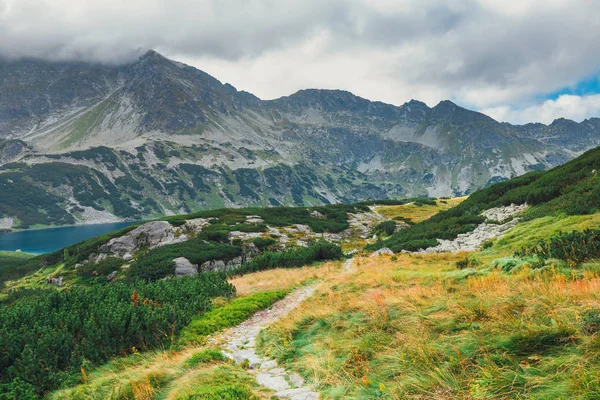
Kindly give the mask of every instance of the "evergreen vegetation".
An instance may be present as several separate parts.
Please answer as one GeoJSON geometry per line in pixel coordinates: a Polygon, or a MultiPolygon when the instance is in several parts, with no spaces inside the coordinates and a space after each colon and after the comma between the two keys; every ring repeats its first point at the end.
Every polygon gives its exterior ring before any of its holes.
{"type": "Polygon", "coordinates": [[[524,247],[515,253],[515,257],[523,257],[536,256],[545,259],[558,259],[566,261],[569,266],[573,267],[583,262],[600,257],[600,230],[595,230],[587,229],[583,231],[574,231],[570,233],[561,233],[546,240],[539,241],[536,245],[524,247]]]}
{"type": "Polygon", "coordinates": [[[115,356],[125,354],[135,350],[144,350],[171,342],[179,331],[191,321],[194,315],[207,311],[211,306],[210,298],[218,296],[232,296],[236,289],[226,281],[222,275],[212,274],[203,274],[198,277],[164,280],[155,283],[131,282],[119,282],[87,288],[80,287],[62,291],[54,291],[21,298],[4,307],[0,315],[0,399],[22,399],[35,398],[69,380],[85,366],[99,364],[115,356]]]}
{"type": "Polygon", "coordinates": [[[320,241],[309,245],[308,247],[304,247],[281,252],[266,252],[257,256],[237,269],[230,272],[233,275],[237,275],[266,270],[277,268],[291,268],[304,266],[319,261],[338,259],[342,257],[343,253],[341,249],[338,245],[324,241],[320,241]]]}
{"type": "Polygon", "coordinates": [[[378,235],[379,234],[386,234],[384,235],[390,236],[395,233],[396,227],[396,223],[393,221],[387,220],[389,221],[384,221],[375,226],[373,233],[378,235]]]}

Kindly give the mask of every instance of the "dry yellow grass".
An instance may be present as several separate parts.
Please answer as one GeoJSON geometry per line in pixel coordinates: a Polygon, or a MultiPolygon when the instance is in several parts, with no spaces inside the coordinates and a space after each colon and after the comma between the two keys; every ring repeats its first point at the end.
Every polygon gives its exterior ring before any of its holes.
{"type": "MultiPolygon", "coordinates": [[[[329,263],[321,267],[320,276],[321,282],[316,295],[263,334],[262,349],[310,379],[327,398],[500,398],[527,396],[534,398],[586,398],[585,393],[595,393],[600,387],[600,380],[594,377],[600,367],[585,357],[600,358],[593,338],[580,333],[580,316],[589,308],[600,308],[600,277],[589,271],[582,280],[551,271],[536,273],[526,270],[513,275],[493,271],[468,277],[453,264],[465,254],[399,255],[392,257],[357,257],[352,272],[345,272],[339,263],[329,263]],[[507,358],[504,366],[498,364],[497,357],[507,358]],[[481,354],[479,348],[489,348],[481,354]]],[[[306,272],[289,270],[284,277],[292,282],[306,278],[306,272]]],[[[256,281],[252,275],[237,279],[236,283],[249,289],[256,281]]],[[[281,270],[261,273],[261,280],[281,279],[281,270]]]]}
{"type": "Polygon", "coordinates": [[[319,280],[339,271],[339,263],[325,263],[317,266],[312,266],[294,269],[278,269],[259,272],[231,279],[230,282],[234,285],[239,296],[245,296],[260,292],[279,290],[287,290],[312,280],[319,280]]]}
{"type": "Polygon", "coordinates": [[[416,223],[423,221],[441,211],[443,211],[453,207],[459,204],[468,197],[459,197],[455,198],[442,200],[437,200],[435,205],[424,205],[418,206],[413,203],[396,206],[376,206],[375,208],[377,212],[388,218],[392,219],[396,217],[402,217],[407,218],[416,223]]]}

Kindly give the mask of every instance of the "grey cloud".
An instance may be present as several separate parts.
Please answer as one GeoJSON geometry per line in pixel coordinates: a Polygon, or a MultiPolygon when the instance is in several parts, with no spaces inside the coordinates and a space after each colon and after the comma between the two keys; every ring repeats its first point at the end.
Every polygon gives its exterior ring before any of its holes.
{"type": "MultiPolygon", "coordinates": [[[[149,48],[190,60],[201,60],[214,65],[227,65],[229,77],[248,76],[246,69],[253,66],[264,67],[268,60],[295,60],[293,65],[268,65],[271,74],[288,76],[283,69],[311,70],[311,77],[296,72],[285,87],[330,86],[332,81],[339,82],[335,72],[341,63],[346,70],[356,69],[357,77],[369,70],[369,80],[374,87],[391,88],[386,98],[398,104],[415,97],[414,93],[430,93],[429,99],[445,97],[479,108],[530,103],[535,97],[571,84],[600,70],[600,43],[597,39],[600,29],[600,3],[587,0],[401,0],[85,0],[0,0],[0,55],[12,57],[32,56],[54,59],[92,60],[112,63],[130,60],[149,48]],[[302,46],[316,38],[321,40],[316,48],[305,53],[302,46]],[[316,73],[315,66],[323,66],[316,73]]],[[[381,93],[356,82],[347,82],[344,89],[359,87],[362,95],[377,99],[381,93]]],[[[243,82],[232,82],[244,88],[243,82]]]]}

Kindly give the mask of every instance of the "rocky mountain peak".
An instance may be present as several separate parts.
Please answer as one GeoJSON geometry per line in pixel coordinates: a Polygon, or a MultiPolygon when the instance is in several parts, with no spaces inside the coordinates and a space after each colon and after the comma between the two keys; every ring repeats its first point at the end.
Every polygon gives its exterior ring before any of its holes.
{"type": "Polygon", "coordinates": [[[496,124],[498,122],[484,114],[461,107],[449,100],[443,100],[434,107],[431,110],[430,118],[436,121],[450,123],[458,123],[462,124],[467,123],[492,123],[496,124]]]}

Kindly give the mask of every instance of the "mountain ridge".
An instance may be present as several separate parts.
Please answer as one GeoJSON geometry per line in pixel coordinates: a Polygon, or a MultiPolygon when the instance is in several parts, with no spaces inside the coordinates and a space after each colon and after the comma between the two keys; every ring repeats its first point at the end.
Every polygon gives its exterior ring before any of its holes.
{"type": "Polygon", "coordinates": [[[372,199],[423,196],[458,196],[529,171],[557,166],[600,143],[600,118],[581,122],[558,120],[550,124],[513,125],[499,122],[483,114],[459,106],[446,99],[432,108],[415,99],[398,106],[365,99],[343,90],[307,89],[274,100],[264,100],[221,81],[202,71],[151,51],[132,63],[118,66],[32,60],[0,61],[0,155],[0,181],[21,195],[42,190],[55,197],[29,201],[30,215],[15,216],[16,204],[8,206],[7,199],[0,200],[0,218],[14,218],[16,227],[62,223],[93,222],[144,218],[224,206],[312,205],[372,199]],[[58,201],[66,214],[59,218],[44,217],[49,211],[44,204],[58,201]],[[58,178],[41,180],[39,169],[58,171],[58,178]]]}

